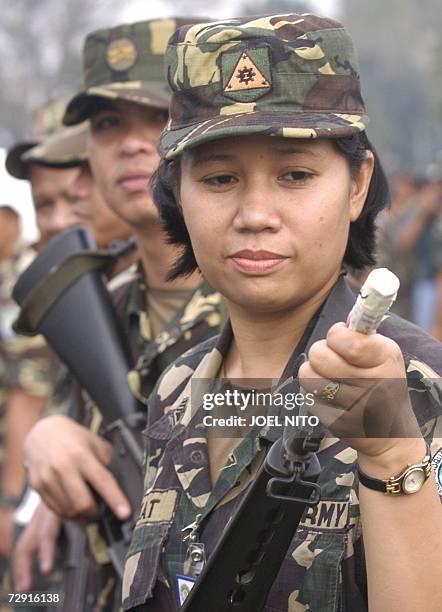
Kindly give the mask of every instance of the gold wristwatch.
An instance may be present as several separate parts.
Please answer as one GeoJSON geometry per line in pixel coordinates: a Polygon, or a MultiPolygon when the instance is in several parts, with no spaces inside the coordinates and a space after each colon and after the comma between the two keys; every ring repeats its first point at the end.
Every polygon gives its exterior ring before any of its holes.
{"type": "Polygon", "coordinates": [[[427,443],[427,448],[426,455],[420,463],[410,464],[397,475],[384,480],[372,478],[364,473],[358,468],[359,481],[366,487],[374,490],[382,492],[388,495],[408,495],[416,493],[420,490],[425,482],[429,478],[431,471],[431,455],[429,447],[427,443]]]}

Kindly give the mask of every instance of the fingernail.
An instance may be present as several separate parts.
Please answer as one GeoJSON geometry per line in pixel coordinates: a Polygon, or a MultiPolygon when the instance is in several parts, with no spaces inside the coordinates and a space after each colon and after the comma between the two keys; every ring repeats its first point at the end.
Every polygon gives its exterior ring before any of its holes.
{"type": "Polygon", "coordinates": [[[121,519],[125,519],[129,517],[131,512],[130,508],[126,505],[119,505],[116,510],[117,516],[121,519]]]}

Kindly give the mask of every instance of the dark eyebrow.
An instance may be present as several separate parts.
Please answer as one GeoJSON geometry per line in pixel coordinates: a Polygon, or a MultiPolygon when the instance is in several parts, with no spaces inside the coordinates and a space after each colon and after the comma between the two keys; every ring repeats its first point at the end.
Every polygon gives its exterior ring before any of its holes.
{"type": "MultiPolygon", "coordinates": [[[[269,146],[269,150],[274,154],[279,156],[290,155],[308,155],[317,158],[322,156],[310,148],[298,147],[295,145],[282,146],[272,145],[269,146]]],[[[214,153],[216,152],[204,156],[202,153],[194,153],[191,157],[191,167],[197,167],[207,163],[219,161],[230,161],[234,159],[235,155],[230,153],[214,153]]]]}

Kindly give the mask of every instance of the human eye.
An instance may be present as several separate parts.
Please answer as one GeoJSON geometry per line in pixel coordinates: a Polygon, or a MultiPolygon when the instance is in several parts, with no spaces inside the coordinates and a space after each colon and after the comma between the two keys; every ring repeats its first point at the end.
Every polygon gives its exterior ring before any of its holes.
{"type": "Polygon", "coordinates": [[[204,177],[201,181],[204,185],[209,187],[221,189],[235,184],[236,179],[233,175],[225,173],[220,173],[212,176],[204,177]]]}
{"type": "Polygon", "coordinates": [[[289,170],[280,175],[279,180],[292,183],[301,185],[306,183],[314,177],[314,173],[304,170],[289,170]]]}
{"type": "Polygon", "coordinates": [[[120,125],[120,119],[118,114],[114,112],[101,112],[91,119],[91,128],[93,132],[98,132],[116,128],[120,125]]]}
{"type": "Polygon", "coordinates": [[[36,211],[41,211],[50,209],[53,205],[54,204],[53,200],[49,199],[43,199],[39,200],[35,200],[34,203],[36,211]]]}

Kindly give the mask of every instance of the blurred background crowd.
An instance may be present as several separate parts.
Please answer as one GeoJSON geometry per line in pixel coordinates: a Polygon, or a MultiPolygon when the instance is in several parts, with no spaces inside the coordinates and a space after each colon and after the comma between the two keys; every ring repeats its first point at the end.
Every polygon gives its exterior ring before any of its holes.
{"type": "MultiPolygon", "coordinates": [[[[52,100],[79,90],[81,83],[81,48],[84,37],[90,31],[120,23],[180,14],[221,18],[239,15],[313,11],[337,18],[349,28],[359,51],[365,98],[372,123],[369,136],[376,146],[390,178],[391,206],[379,221],[378,265],[387,267],[399,276],[402,285],[394,310],[442,340],[442,52],[440,0],[316,0],[222,0],[211,5],[203,0],[85,0],[0,0],[1,21],[0,28],[0,76],[2,84],[0,91],[0,389],[0,435],[8,434],[0,445],[0,559],[8,559],[11,543],[11,518],[24,487],[24,472],[20,459],[21,440],[50,402],[57,373],[52,356],[38,338],[30,340],[17,337],[11,328],[18,309],[9,294],[17,276],[30,262],[34,253],[59,231],[81,219],[83,204],[93,196],[85,167],[67,168],[57,175],[63,187],[52,196],[59,201],[59,214],[51,226],[44,225],[49,196],[41,197],[34,185],[40,185],[45,194],[45,180],[55,189],[54,175],[35,176],[32,194],[27,180],[11,177],[3,166],[7,151],[33,133],[34,145],[51,131],[47,121],[38,122],[34,110],[52,100]]],[[[106,218],[107,225],[101,227],[103,246],[115,234],[114,220],[106,218]]],[[[119,226],[116,237],[127,238],[128,228],[119,226]]]]}

